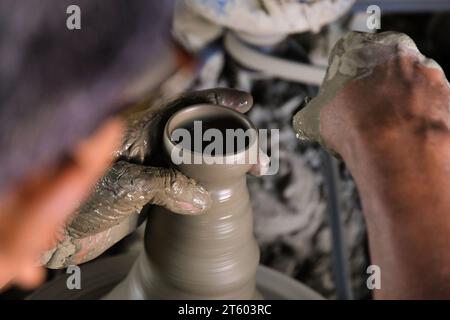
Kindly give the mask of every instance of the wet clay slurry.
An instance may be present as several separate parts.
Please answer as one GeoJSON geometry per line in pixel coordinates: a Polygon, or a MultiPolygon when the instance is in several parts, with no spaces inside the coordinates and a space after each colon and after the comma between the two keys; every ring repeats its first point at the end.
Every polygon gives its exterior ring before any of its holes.
{"type": "MultiPolygon", "coordinates": [[[[145,241],[145,251],[138,259],[126,280],[113,290],[107,298],[160,299],[249,299],[261,297],[255,287],[255,278],[259,260],[259,249],[253,234],[253,222],[252,211],[246,184],[246,174],[252,166],[247,160],[246,164],[182,164],[176,167],[188,176],[193,178],[206,187],[212,198],[211,208],[204,214],[196,216],[185,216],[173,213],[161,207],[152,208],[147,225],[145,241]]],[[[245,116],[228,108],[211,105],[197,105],[182,110],[174,115],[168,122],[165,129],[164,142],[166,152],[169,156],[176,145],[170,138],[171,133],[175,128],[184,127],[195,120],[206,120],[219,117],[223,119],[222,127],[230,121],[232,128],[236,129],[236,122],[243,129],[254,128],[245,116]]],[[[223,157],[236,159],[248,157],[249,153],[257,151],[258,145],[255,135],[245,148],[234,154],[227,154],[223,157]]]]}

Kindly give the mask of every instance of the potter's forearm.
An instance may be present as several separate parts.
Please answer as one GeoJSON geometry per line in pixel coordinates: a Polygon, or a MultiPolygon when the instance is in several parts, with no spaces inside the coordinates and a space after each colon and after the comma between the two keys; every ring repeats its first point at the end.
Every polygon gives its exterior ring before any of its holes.
{"type": "Polygon", "coordinates": [[[361,197],[368,230],[372,263],[381,267],[381,290],[375,291],[375,298],[450,298],[450,243],[448,239],[450,234],[450,198],[446,195],[450,187],[450,137],[446,134],[431,134],[425,140],[413,138],[399,139],[398,143],[390,143],[378,147],[376,142],[362,144],[350,155],[346,156],[346,161],[356,180],[361,197]]]}

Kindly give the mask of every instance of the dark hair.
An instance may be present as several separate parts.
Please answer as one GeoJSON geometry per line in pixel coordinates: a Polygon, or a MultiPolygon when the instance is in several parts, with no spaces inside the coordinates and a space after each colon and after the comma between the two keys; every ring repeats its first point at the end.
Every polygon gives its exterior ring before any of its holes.
{"type": "Polygon", "coordinates": [[[128,102],[123,89],[143,68],[151,63],[152,55],[168,40],[172,5],[171,1],[127,0],[108,1],[102,0],[39,0],[31,1],[1,0],[0,6],[0,190],[30,171],[35,166],[51,164],[73,148],[79,140],[89,134],[109,115],[128,102]],[[78,5],[81,10],[81,30],[69,30],[66,26],[66,19],[71,15],[65,12],[69,5],[78,5]]]}

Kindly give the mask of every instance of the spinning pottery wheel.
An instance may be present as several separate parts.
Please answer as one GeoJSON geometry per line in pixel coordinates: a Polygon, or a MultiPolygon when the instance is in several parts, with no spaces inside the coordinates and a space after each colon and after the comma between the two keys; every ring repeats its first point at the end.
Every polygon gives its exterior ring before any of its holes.
{"type": "MultiPolygon", "coordinates": [[[[28,299],[37,300],[43,299],[45,300],[58,299],[66,300],[81,299],[100,299],[104,297],[120,282],[126,277],[133,265],[137,257],[137,254],[126,254],[113,257],[107,257],[81,266],[81,289],[68,290],[66,283],[70,274],[63,274],[52,281],[44,285],[34,292],[28,299]]],[[[256,274],[256,286],[264,299],[288,299],[311,300],[324,299],[320,295],[303,284],[276,271],[260,265],[256,274]]],[[[123,299],[133,299],[130,297],[120,297],[123,299]]]]}

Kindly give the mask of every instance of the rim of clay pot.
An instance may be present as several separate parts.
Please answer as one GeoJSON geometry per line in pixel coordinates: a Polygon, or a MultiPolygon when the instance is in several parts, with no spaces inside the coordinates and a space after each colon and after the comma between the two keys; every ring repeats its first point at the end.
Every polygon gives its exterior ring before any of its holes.
{"type": "Polygon", "coordinates": [[[191,156],[196,155],[201,156],[206,160],[223,159],[225,163],[229,163],[232,164],[232,160],[236,160],[237,158],[244,157],[252,151],[256,152],[255,155],[257,156],[258,145],[257,130],[251,121],[243,114],[230,108],[218,105],[208,104],[197,104],[182,109],[173,114],[166,123],[164,130],[164,134],[167,147],[181,151],[186,152],[191,156]],[[231,117],[240,123],[240,128],[244,130],[251,129],[254,134],[251,135],[249,143],[243,148],[232,153],[228,153],[211,156],[206,156],[201,152],[188,148],[182,147],[174,142],[171,138],[171,134],[175,129],[179,128],[182,123],[199,120],[201,120],[208,114],[218,116],[222,114],[227,117],[231,117]]]}

